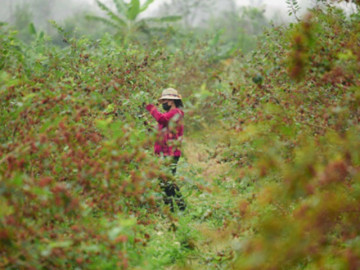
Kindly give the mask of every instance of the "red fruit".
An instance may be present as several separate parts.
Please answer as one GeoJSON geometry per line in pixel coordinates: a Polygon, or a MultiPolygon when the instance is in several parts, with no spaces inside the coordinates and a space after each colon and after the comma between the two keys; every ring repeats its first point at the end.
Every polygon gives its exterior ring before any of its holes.
{"type": "Polygon", "coordinates": [[[7,230],[5,229],[0,229],[0,238],[1,242],[4,242],[9,239],[9,234],[7,230]]]}
{"type": "Polygon", "coordinates": [[[115,243],[123,243],[127,242],[128,238],[126,235],[122,235],[118,236],[115,240],[115,243]]]}
{"type": "Polygon", "coordinates": [[[52,181],[53,179],[50,177],[42,177],[44,178],[40,179],[39,184],[40,187],[44,187],[49,185],[52,181]]]}
{"type": "Polygon", "coordinates": [[[72,228],[71,229],[75,232],[79,232],[82,230],[78,227],[80,226],[74,225],[70,227],[72,228]]]}

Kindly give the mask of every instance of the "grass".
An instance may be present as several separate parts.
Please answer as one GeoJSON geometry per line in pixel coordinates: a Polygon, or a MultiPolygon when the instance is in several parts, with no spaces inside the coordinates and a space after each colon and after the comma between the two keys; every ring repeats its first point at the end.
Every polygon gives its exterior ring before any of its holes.
{"type": "Polygon", "coordinates": [[[221,162],[221,155],[214,152],[219,150],[211,145],[216,142],[221,146],[221,134],[212,132],[212,137],[206,140],[205,132],[186,137],[183,147],[183,156],[180,160],[176,177],[182,193],[187,202],[187,208],[184,212],[178,211],[172,214],[165,205],[162,212],[155,213],[154,219],[158,223],[146,227],[146,232],[150,237],[146,244],[145,255],[152,262],[144,263],[145,269],[158,269],[165,265],[167,269],[225,269],[228,261],[232,258],[231,248],[238,236],[232,237],[230,231],[234,229],[237,218],[232,211],[238,204],[242,197],[241,195],[234,197],[234,193],[238,192],[237,187],[238,183],[228,175],[234,171],[230,163],[221,162]]]}

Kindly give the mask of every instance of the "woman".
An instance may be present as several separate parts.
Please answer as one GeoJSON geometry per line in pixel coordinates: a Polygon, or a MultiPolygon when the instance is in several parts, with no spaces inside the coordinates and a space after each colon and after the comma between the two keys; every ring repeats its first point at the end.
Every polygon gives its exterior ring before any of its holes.
{"type": "MultiPolygon", "coordinates": [[[[181,109],[183,106],[181,98],[176,89],[168,88],[162,91],[162,95],[159,101],[166,113],[160,113],[156,107],[152,104],[147,105],[146,108],[148,110],[158,123],[158,133],[154,148],[155,154],[166,158],[170,158],[172,163],[170,168],[174,176],[175,174],[178,161],[181,155],[180,147],[183,135],[184,128],[183,121],[184,113],[181,109]]],[[[173,200],[174,199],[180,210],[185,210],[186,206],[181,194],[178,186],[170,181],[161,181],[161,187],[165,194],[164,203],[170,205],[171,211],[174,211],[173,200]]]]}

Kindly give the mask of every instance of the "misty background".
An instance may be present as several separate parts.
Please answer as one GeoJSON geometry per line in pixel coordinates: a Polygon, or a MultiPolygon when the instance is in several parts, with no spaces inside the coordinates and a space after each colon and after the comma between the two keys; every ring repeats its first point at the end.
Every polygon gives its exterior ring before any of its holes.
{"type": "MultiPolygon", "coordinates": [[[[209,54],[214,55],[214,59],[226,58],[230,54],[239,49],[245,53],[250,51],[255,47],[258,37],[269,27],[279,26],[294,21],[306,13],[307,9],[318,5],[322,1],[314,0],[274,0],[270,1],[260,0],[156,0],[134,16],[129,16],[128,11],[120,11],[116,9],[116,0],[102,0],[98,3],[94,0],[1,0],[0,21],[7,23],[11,28],[17,31],[17,36],[24,42],[29,43],[35,40],[39,35],[48,37],[52,42],[60,46],[66,46],[64,35],[68,37],[85,35],[93,39],[100,39],[105,33],[122,43],[136,42],[146,44],[161,40],[172,49],[180,48],[183,42],[193,42],[194,46],[205,42],[211,48],[209,54]],[[297,2],[296,12],[289,13],[295,8],[289,4],[292,2],[297,2]]],[[[350,4],[342,4],[345,11],[350,12],[354,7],[350,4]]],[[[142,5],[147,1],[141,0],[142,5]]],[[[131,0],[123,2],[128,4],[131,0]]]]}
{"type": "MultiPolygon", "coordinates": [[[[211,17],[219,16],[222,12],[241,8],[242,7],[253,7],[263,11],[267,19],[275,24],[279,24],[291,22],[294,18],[288,15],[289,11],[289,6],[286,0],[194,0],[185,0],[181,1],[173,0],[155,0],[144,13],[143,16],[150,17],[165,12],[176,13],[179,11],[177,7],[180,2],[187,3],[194,2],[188,5],[194,10],[198,9],[199,15],[191,22],[196,24],[211,17]],[[204,9],[202,14],[200,9],[204,9]]],[[[13,23],[16,19],[15,17],[20,9],[25,9],[29,12],[25,15],[31,15],[35,24],[40,25],[46,24],[49,19],[57,21],[62,21],[81,12],[97,13],[101,12],[97,6],[95,0],[1,0],[0,21],[13,23]]],[[[318,0],[298,0],[300,8],[299,14],[304,14],[308,8],[313,7],[318,4],[318,0]]],[[[356,7],[351,4],[342,3],[341,6],[350,12],[356,7]]],[[[101,2],[109,5],[113,5],[112,0],[102,0],[101,2]]],[[[141,0],[142,4],[146,0],[141,0]]]]}
{"type": "MultiPolygon", "coordinates": [[[[44,0],[1,0],[0,21],[10,22],[14,20],[14,12],[20,7],[28,7],[34,15],[36,15],[34,19],[36,23],[40,23],[47,19],[59,20],[63,20],[81,11],[94,12],[99,12],[95,0],[44,0]]],[[[211,11],[212,15],[215,15],[220,12],[232,8],[234,4],[236,7],[247,6],[257,7],[264,10],[267,18],[281,23],[285,23],[292,20],[288,15],[286,0],[273,0],[269,1],[263,0],[238,0],[230,1],[225,0],[221,1],[216,1],[216,2],[211,11]]],[[[155,0],[144,14],[150,17],[157,13],[165,7],[171,7],[175,1],[167,0],[155,0]]],[[[314,4],[314,1],[310,0],[298,0],[299,3],[304,10],[314,4]]],[[[104,3],[111,4],[112,0],[103,0],[104,3]]],[[[215,2],[211,0],[201,1],[204,2],[215,2]]],[[[145,2],[144,0],[140,2],[145,2]]]]}

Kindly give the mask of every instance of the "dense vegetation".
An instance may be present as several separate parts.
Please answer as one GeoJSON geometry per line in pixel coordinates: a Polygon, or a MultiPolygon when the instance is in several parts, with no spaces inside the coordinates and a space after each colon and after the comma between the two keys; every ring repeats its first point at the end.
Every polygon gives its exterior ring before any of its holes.
{"type": "Polygon", "coordinates": [[[348,16],[331,5],[313,10],[299,22],[267,30],[259,39],[258,46],[249,55],[232,48],[223,53],[218,36],[207,42],[199,39],[188,43],[190,36],[174,36],[148,40],[145,46],[138,40],[121,41],[108,34],[95,41],[87,36],[81,38],[69,35],[65,29],[53,22],[63,42],[62,47],[55,44],[46,34],[37,32],[33,24],[30,29],[32,43],[24,43],[11,28],[3,24],[0,28],[0,269],[330,269],[360,269],[360,16],[358,12],[348,16]],[[154,102],[164,87],[176,87],[184,97],[186,124],[184,155],[180,162],[176,178],[188,203],[187,211],[171,213],[162,203],[158,180],[172,177],[151,150],[154,140],[153,121],[144,108],[144,104],[154,102]]]}

